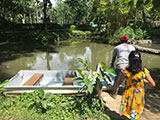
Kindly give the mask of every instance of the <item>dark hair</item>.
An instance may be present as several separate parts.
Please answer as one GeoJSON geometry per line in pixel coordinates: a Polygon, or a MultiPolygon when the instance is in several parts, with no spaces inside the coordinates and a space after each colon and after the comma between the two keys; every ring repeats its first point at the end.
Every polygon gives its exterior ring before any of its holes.
{"type": "Polygon", "coordinates": [[[139,73],[142,69],[142,65],[141,54],[140,55],[139,51],[132,51],[129,55],[129,63],[128,70],[133,74],[139,73]]]}
{"type": "Polygon", "coordinates": [[[121,40],[121,43],[127,43],[129,41],[127,40],[121,40]]]}

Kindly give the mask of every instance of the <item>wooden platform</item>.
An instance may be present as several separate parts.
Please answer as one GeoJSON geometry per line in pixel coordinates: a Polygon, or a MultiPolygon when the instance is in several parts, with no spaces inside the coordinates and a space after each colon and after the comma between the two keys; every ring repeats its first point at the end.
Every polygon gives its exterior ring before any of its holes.
{"type": "Polygon", "coordinates": [[[119,115],[119,111],[121,100],[121,96],[119,95],[117,95],[117,99],[113,99],[109,94],[110,93],[104,92],[102,92],[102,97],[105,102],[106,102],[106,106],[110,108],[110,110],[117,112],[119,115]]]}
{"type": "Polygon", "coordinates": [[[36,84],[40,79],[41,78],[43,77],[43,74],[39,73],[37,73],[35,74],[24,83],[23,86],[32,86],[36,84]]]}

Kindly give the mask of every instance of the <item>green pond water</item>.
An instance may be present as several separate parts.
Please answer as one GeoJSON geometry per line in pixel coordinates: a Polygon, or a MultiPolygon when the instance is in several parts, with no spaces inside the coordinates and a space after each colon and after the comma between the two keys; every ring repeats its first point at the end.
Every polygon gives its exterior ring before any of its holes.
{"type": "Polygon", "coordinates": [[[140,44],[140,46],[150,48],[160,50],[160,44],[140,44]]]}
{"type": "MultiPolygon", "coordinates": [[[[108,44],[87,43],[76,43],[72,44],[65,42],[59,45],[55,45],[51,46],[49,50],[45,48],[40,50],[36,49],[34,49],[29,45],[25,44],[20,46],[16,44],[9,45],[7,44],[0,44],[0,77],[1,81],[8,78],[8,79],[15,75],[18,71],[23,70],[76,70],[77,66],[82,65],[76,61],[76,58],[80,58],[88,60],[91,65],[93,66],[93,70],[95,70],[98,63],[103,61],[106,65],[108,68],[111,61],[112,56],[112,52],[114,48],[114,46],[106,45],[108,44]]],[[[147,53],[142,53],[142,55],[143,65],[147,67],[152,71],[156,72],[156,76],[160,74],[160,55],[156,55],[147,53]]]]}

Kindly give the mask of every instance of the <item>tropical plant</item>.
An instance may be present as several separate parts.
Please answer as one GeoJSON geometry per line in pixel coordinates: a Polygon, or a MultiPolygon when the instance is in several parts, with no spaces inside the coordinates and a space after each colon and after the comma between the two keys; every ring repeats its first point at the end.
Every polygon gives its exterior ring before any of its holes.
{"type": "Polygon", "coordinates": [[[9,98],[4,101],[1,101],[0,108],[0,118],[7,119],[11,119],[13,118],[17,120],[36,120],[34,119],[43,120],[76,120],[88,119],[93,120],[97,119],[100,120],[110,120],[109,116],[101,110],[100,109],[101,107],[98,99],[94,99],[92,105],[90,102],[90,98],[89,100],[87,96],[77,96],[73,95],[71,96],[67,96],[59,94],[46,93],[42,90],[35,90],[34,92],[28,93],[24,93],[24,94],[12,97],[9,98]]]}
{"type": "Polygon", "coordinates": [[[138,40],[148,39],[149,37],[146,30],[143,31],[142,29],[138,28],[135,30],[135,35],[136,35],[135,39],[138,40]]]}
{"type": "Polygon", "coordinates": [[[109,81],[111,82],[112,81],[112,77],[109,75],[111,75],[115,76],[116,74],[114,70],[115,69],[110,68],[106,68],[104,63],[103,62],[99,64],[98,63],[97,69],[98,70],[94,72],[89,64],[87,60],[84,60],[80,58],[78,58],[77,61],[79,61],[84,66],[79,66],[77,69],[78,73],[82,76],[78,77],[76,77],[72,80],[77,80],[82,83],[84,83],[84,87],[80,90],[86,90],[87,95],[92,98],[93,97],[97,94],[98,94],[98,96],[101,102],[102,107],[104,106],[104,102],[101,95],[102,91],[102,81],[110,80],[109,81]]]}
{"type": "Polygon", "coordinates": [[[73,23],[71,24],[75,23],[76,24],[81,24],[88,23],[90,19],[90,14],[92,6],[90,5],[92,1],[90,0],[65,0],[65,3],[69,6],[71,11],[70,11],[72,14],[72,19],[73,23]]]}
{"type": "Polygon", "coordinates": [[[75,25],[71,25],[70,28],[70,30],[76,30],[76,26],[75,25]]]}
{"type": "Polygon", "coordinates": [[[114,39],[114,43],[119,43],[120,39],[120,37],[125,35],[126,36],[131,40],[131,39],[134,40],[136,36],[134,32],[133,28],[132,28],[129,26],[128,26],[125,28],[122,27],[116,31],[113,38],[114,39]]]}
{"type": "Polygon", "coordinates": [[[119,41],[120,37],[125,35],[126,36],[131,40],[132,40],[132,42],[136,40],[148,39],[149,37],[146,31],[147,30],[142,30],[141,28],[133,29],[132,27],[128,26],[124,28],[122,27],[116,31],[113,37],[114,44],[115,43],[119,43],[119,41]]]}
{"type": "Polygon", "coordinates": [[[3,82],[0,84],[0,99],[1,99],[7,95],[4,93],[4,89],[5,90],[7,89],[3,87],[10,82],[8,81],[10,80],[7,80],[3,82]]]}

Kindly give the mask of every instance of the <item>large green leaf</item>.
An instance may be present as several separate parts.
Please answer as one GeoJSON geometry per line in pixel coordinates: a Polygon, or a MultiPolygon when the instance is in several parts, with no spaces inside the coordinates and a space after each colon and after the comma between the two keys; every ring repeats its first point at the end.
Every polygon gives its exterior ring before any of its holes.
{"type": "Polygon", "coordinates": [[[99,76],[98,75],[97,73],[93,75],[92,78],[93,80],[97,80],[95,79],[99,76]]]}
{"type": "Polygon", "coordinates": [[[84,83],[84,80],[82,79],[83,80],[79,80],[78,83],[84,83]]]}
{"type": "Polygon", "coordinates": [[[39,97],[43,99],[45,97],[45,93],[43,89],[39,89],[41,90],[38,90],[38,93],[39,97]]]}
{"type": "Polygon", "coordinates": [[[98,79],[99,77],[100,81],[104,80],[103,70],[102,72],[101,68],[99,72],[98,75],[99,73],[98,79]]]}
{"type": "Polygon", "coordinates": [[[82,75],[82,70],[77,69],[78,73],[82,76],[83,79],[84,77],[83,73],[82,75]]]}
{"type": "Polygon", "coordinates": [[[117,0],[118,3],[122,2],[124,0],[117,0]]]}
{"type": "Polygon", "coordinates": [[[101,62],[100,65],[103,70],[106,69],[106,66],[104,62],[101,62]]]}
{"type": "Polygon", "coordinates": [[[45,101],[41,101],[42,107],[42,108],[46,109],[47,107],[47,102],[45,101]]]}
{"type": "Polygon", "coordinates": [[[129,0],[125,0],[124,3],[125,4],[127,4],[131,1],[129,0]]]}
{"type": "Polygon", "coordinates": [[[86,68],[84,66],[80,66],[76,69],[80,70],[84,70],[86,68]]]}
{"type": "Polygon", "coordinates": [[[107,72],[113,76],[116,76],[116,72],[115,71],[113,68],[107,68],[106,71],[107,72]]]}
{"type": "Polygon", "coordinates": [[[88,86],[89,86],[90,83],[91,85],[91,81],[87,78],[85,78],[84,81],[85,85],[88,86]]]}
{"type": "Polygon", "coordinates": [[[92,94],[94,86],[91,84],[89,84],[88,87],[88,91],[91,95],[92,94]]]}
{"type": "Polygon", "coordinates": [[[0,84],[0,90],[5,90],[4,86],[8,84],[8,83],[11,81],[8,80],[4,81],[4,82],[0,84]]]}
{"type": "Polygon", "coordinates": [[[84,59],[78,58],[77,57],[77,61],[81,62],[83,65],[87,65],[88,64],[87,61],[82,60],[84,59]]]}

